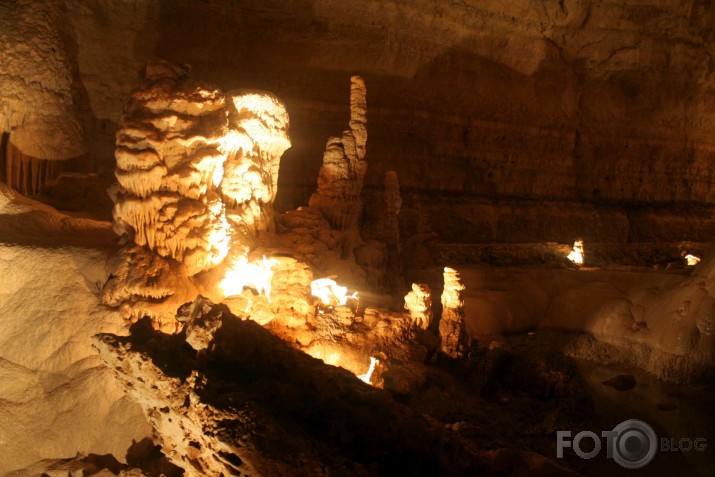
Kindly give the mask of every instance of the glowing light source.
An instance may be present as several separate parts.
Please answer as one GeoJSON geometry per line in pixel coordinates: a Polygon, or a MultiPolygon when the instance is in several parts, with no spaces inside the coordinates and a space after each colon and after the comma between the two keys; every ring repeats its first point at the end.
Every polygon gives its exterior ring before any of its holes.
{"type": "Polygon", "coordinates": [[[311,282],[311,294],[320,299],[323,304],[329,306],[344,306],[348,299],[358,299],[357,291],[351,295],[347,295],[347,287],[339,286],[333,279],[327,278],[320,278],[311,282]]]}
{"type": "Polygon", "coordinates": [[[583,240],[576,240],[573,246],[573,250],[568,254],[567,258],[575,264],[581,266],[584,262],[584,257],[583,240]]]}
{"type": "Polygon", "coordinates": [[[700,258],[696,256],[691,254],[688,254],[684,256],[684,257],[688,266],[693,266],[697,265],[700,261],[701,260],[700,258]]]}
{"type": "Polygon", "coordinates": [[[275,260],[264,257],[261,261],[250,263],[246,256],[242,256],[236,260],[231,265],[220,285],[226,297],[240,294],[246,286],[250,286],[256,289],[259,295],[264,294],[270,303],[271,284],[273,275],[272,266],[277,263],[275,260]]]}
{"type": "Polygon", "coordinates": [[[359,375],[357,375],[358,379],[359,379],[368,384],[371,384],[371,377],[374,371],[375,367],[380,362],[376,358],[370,357],[370,363],[368,371],[366,373],[359,375]]]}

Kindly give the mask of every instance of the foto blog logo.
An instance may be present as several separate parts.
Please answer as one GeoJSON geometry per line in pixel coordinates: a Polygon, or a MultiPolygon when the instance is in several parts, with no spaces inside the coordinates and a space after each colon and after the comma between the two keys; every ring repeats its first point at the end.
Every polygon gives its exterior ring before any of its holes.
{"type": "Polygon", "coordinates": [[[706,439],[702,438],[663,438],[659,439],[651,426],[641,420],[629,419],[619,424],[609,431],[602,431],[600,437],[593,431],[582,431],[578,433],[571,439],[571,431],[557,431],[557,458],[562,459],[564,455],[564,448],[571,448],[578,457],[585,459],[591,459],[597,456],[602,450],[602,439],[605,439],[607,457],[613,460],[621,466],[628,469],[635,469],[642,468],[653,460],[657,452],[694,451],[705,451],[707,444],[706,439]],[[587,452],[583,452],[581,442],[585,439],[593,441],[593,449],[587,452]]]}

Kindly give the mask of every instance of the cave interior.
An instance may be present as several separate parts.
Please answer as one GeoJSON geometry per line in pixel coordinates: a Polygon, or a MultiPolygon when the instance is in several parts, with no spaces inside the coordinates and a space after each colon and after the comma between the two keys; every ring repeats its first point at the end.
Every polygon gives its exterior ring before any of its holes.
{"type": "Polygon", "coordinates": [[[150,476],[714,476],[715,412],[715,34],[715,4],[702,0],[547,0],[433,0],[201,0],[8,0],[0,6],[0,476],[150,476]]]}

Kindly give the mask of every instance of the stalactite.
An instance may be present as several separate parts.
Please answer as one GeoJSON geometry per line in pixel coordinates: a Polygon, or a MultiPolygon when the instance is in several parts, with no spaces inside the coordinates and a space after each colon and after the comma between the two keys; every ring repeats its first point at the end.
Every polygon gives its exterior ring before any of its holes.
{"type": "Polygon", "coordinates": [[[91,168],[84,157],[79,157],[66,160],[48,160],[26,156],[8,139],[4,144],[0,158],[0,168],[4,164],[4,173],[3,182],[24,195],[31,196],[41,192],[42,188],[56,179],[62,172],[73,171],[90,172],[91,168]]]}

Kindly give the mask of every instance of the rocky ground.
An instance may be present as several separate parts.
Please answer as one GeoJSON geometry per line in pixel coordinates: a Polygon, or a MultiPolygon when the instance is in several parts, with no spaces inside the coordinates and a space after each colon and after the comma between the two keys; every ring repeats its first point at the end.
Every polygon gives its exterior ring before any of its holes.
{"type": "MultiPolygon", "coordinates": [[[[627,418],[639,418],[651,423],[661,437],[710,436],[713,429],[706,402],[715,394],[714,387],[669,387],[640,372],[568,357],[564,352],[576,337],[556,331],[512,335],[485,348],[475,348],[467,362],[440,359],[430,364],[417,363],[419,384],[406,392],[392,392],[369,387],[344,370],[324,364],[293,349],[253,322],[238,319],[222,306],[208,307],[196,326],[206,327],[207,320],[219,328],[203,341],[199,353],[186,344],[186,333],[170,336],[154,331],[147,320],[134,324],[130,338],[103,335],[96,344],[104,361],[115,369],[126,389],[144,408],[172,462],[181,464],[189,475],[220,475],[223,468],[246,475],[585,475],[619,474],[623,470],[603,455],[590,462],[571,454],[561,461],[555,460],[555,431],[608,430],[627,418]],[[693,426],[693,415],[705,420],[693,426]]],[[[653,463],[639,471],[628,470],[629,475],[708,475],[715,462],[709,454],[659,453],[653,463]]]]}

